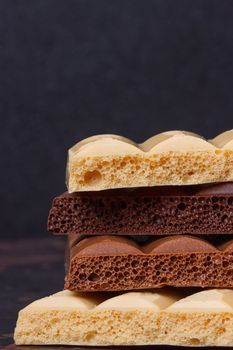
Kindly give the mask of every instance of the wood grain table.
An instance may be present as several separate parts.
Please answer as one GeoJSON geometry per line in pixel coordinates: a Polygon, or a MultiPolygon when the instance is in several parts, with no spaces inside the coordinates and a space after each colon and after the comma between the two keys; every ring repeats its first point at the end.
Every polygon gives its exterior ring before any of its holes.
{"type": "Polygon", "coordinates": [[[0,241],[0,284],[1,288],[0,303],[0,346],[7,345],[14,343],[12,339],[18,311],[25,306],[34,300],[61,290],[63,288],[64,272],[64,259],[65,241],[63,237],[47,237],[49,238],[36,239],[18,240],[0,241]]]}
{"type": "MultiPolygon", "coordinates": [[[[13,334],[18,312],[19,310],[34,300],[56,292],[63,288],[64,272],[64,262],[65,240],[63,237],[47,237],[49,238],[35,239],[0,241],[0,285],[1,289],[0,294],[0,350],[69,350],[79,350],[87,349],[87,347],[41,346],[15,346],[13,343],[13,334]]],[[[159,349],[163,350],[168,349],[172,350],[179,349],[183,350],[191,348],[183,347],[153,346],[138,346],[136,350],[146,350],[159,349]]],[[[136,347],[90,347],[91,350],[103,349],[108,350],[119,349],[132,350],[136,347]]],[[[217,348],[220,349],[230,349],[228,348],[217,348]]]]}

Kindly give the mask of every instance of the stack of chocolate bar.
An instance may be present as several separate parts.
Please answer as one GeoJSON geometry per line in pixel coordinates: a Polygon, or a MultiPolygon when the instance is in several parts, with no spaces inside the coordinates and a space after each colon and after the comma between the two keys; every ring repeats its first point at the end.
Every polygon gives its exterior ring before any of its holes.
{"type": "Polygon", "coordinates": [[[48,219],[48,231],[56,235],[68,235],[65,290],[36,301],[20,311],[15,332],[15,340],[17,344],[107,345],[146,345],[233,346],[233,240],[231,236],[233,232],[233,129],[208,141],[195,134],[181,131],[171,131],[156,135],[141,144],[116,135],[99,135],[81,141],[69,150],[67,169],[67,192],[55,198],[48,219]]]}

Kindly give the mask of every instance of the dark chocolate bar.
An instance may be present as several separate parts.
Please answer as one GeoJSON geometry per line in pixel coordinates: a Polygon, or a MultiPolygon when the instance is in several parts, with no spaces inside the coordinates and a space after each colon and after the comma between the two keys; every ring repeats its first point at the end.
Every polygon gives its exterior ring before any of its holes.
{"type": "Polygon", "coordinates": [[[139,245],[127,238],[116,236],[99,236],[86,238],[76,243],[70,244],[70,252],[68,264],[68,269],[65,284],[65,288],[75,291],[103,291],[126,290],[157,288],[165,286],[184,287],[206,287],[233,288],[233,239],[216,247],[205,240],[195,237],[184,235],[178,235],[158,239],[144,245],[139,245]]]}
{"type": "Polygon", "coordinates": [[[66,234],[70,233],[90,235],[107,234],[134,235],[165,235],[189,233],[196,234],[210,234],[233,233],[233,183],[221,183],[221,184],[193,186],[166,186],[146,188],[111,190],[96,192],[85,192],[69,194],[65,193],[53,200],[53,204],[49,214],[48,223],[48,231],[54,234],[66,234]]]}

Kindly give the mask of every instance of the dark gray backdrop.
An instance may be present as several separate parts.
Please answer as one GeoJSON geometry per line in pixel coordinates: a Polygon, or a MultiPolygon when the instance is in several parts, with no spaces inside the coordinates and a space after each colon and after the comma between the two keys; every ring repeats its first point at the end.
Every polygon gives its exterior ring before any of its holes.
{"type": "Polygon", "coordinates": [[[233,127],[233,1],[229,0],[134,0],[27,0],[0,0],[0,54],[1,178],[1,236],[8,237],[46,235],[46,218],[52,197],[65,190],[64,181],[66,150],[81,138],[98,133],[117,133],[141,141],[155,133],[169,129],[186,129],[211,137],[222,131],[233,127]]]}

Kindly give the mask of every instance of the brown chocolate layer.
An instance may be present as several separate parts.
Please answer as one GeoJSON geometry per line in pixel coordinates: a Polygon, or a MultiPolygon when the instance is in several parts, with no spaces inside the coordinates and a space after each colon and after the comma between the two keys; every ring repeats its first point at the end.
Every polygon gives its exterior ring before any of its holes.
{"type": "Polygon", "coordinates": [[[65,288],[75,291],[104,291],[125,290],[159,288],[164,286],[185,287],[206,287],[233,288],[233,240],[216,247],[205,240],[195,237],[183,235],[181,236],[172,236],[159,239],[151,242],[143,246],[136,245],[132,240],[117,236],[99,236],[86,238],[76,244],[70,246],[70,259],[68,263],[68,270],[65,283],[65,288]]]}
{"type": "Polygon", "coordinates": [[[86,192],[69,194],[65,193],[53,200],[53,204],[49,214],[48,223],[48,231],[54,234],[66,234],[70,233],[90,235],[107,234],[136,235],[158,235],[191,233],[196,234],[210,234],[233,233],[233,183],[219,183],[221,184],[194,186],[163,186],[159,187],[115,190],[111,190],[98,192],[86,192]]]}

